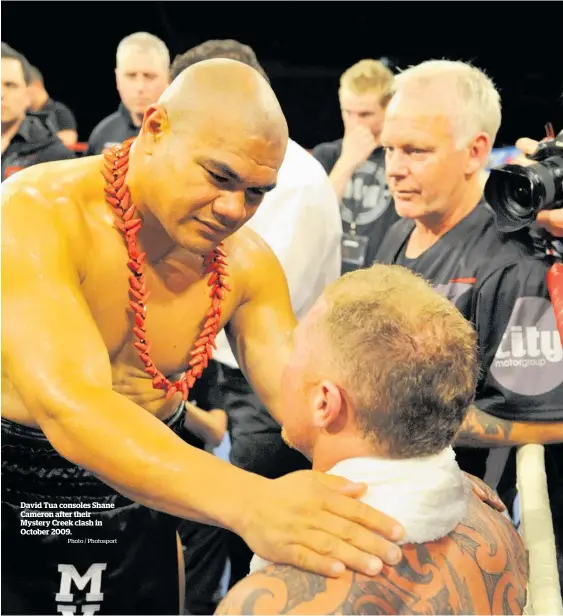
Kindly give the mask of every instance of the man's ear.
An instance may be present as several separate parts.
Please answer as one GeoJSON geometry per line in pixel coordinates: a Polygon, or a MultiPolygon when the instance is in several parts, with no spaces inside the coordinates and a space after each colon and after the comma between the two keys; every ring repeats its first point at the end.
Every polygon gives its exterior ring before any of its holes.
{"type": "Polygon", "coordinates": [[[318,390],[315,395],[314,400],[314,415],[313,420],[315,425],[320,428],[327,430],[340,424],[344,401],[340,389],[331,381],[325,379],[318,384],[318,390]]]}
{"type": "Polygon", "coordinates": [[[147,142],[149,148],[150,148],[150,144],[157,143],[162,137],[169,126],[168,116],[164,107],[158,104],[151,104],[146,110],[144,114],[141,130],[145,138],[144,141],[147,142]]]}
{"type": "Polygon", "coordinates": [[[488,159],[491,149],[491,142],[490,138],[486,133],[482,132],[475,137],[469,145],[469,155],[466,167],[466,173],[472,174],[478,171],[484,167],[488,159]]]}

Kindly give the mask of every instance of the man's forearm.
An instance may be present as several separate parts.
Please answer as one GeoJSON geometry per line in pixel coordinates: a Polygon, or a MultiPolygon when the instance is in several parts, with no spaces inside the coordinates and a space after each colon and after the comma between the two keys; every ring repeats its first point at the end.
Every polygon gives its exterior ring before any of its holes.
{"type": "Polygon", "coordinates": [[[74,396],[73,408],[43,417],[40,423],[48,439],[61,455],[94,474],[125,496],[143,505],[177,516],[232,529],[241,522],[235,518],[243,515],[250,495],[258,490],[262,478],[247,473],[209,454],[188,445],[158,419],[117,393],[96,389],[84,392],[80,401],[74,396]]]}
{"type": "Polygon", "coordinates": [[[347,184],[351,178],[356,168],[340,158],[336,163],[329,175],[329,179],[339,201],[341,201],[347,184]]]}
{"type": "Polygon", "coordinates": [[[488,414],[473,405],[470,409],[457,435],[455,443],[458,446],[485,448],[516,446],[532,443],[539,444],[549,444],[563,442],[563,422],[544,423],[534,422],[519,422],[501,419],[488,414]]]}

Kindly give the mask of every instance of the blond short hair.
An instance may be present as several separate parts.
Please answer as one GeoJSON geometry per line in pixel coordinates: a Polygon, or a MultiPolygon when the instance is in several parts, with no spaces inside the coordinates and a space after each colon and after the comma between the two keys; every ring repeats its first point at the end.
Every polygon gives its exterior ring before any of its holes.
{"type": "Polygon", "coordinates": [[[439,294],[423,279],[402,266],[376,264],[371,267],[346,274],[327,288],[324,295],[329,307],[317,324],[321,348],[325,348],[330,374],[345,392],[353,407],[358,425],[367,438],[385,447],[390,457],[403,458],[435,454],[451,444],[473,399],[478,375],[476,336],[472,326],[448,300],[439,294]]]}
{"type": "Polygon", "coordinates": [[[371,59],[363,59],[346,70],[342,75],[340,79],[340,91],[348,91],[357,95],[362,95],[368,93],[376,93],[380,100],[380,105],[385,106],[390,99],[392,92],[392,88],[394,77],[390,69],[380,61],[371,59]]]}
{"type": "Polygon", "coordinates": [[[165,70],[168,70],[170,65],[170,53],[165,43],[159,37],[147,32],[137,32],[127,36],[121,40],[117,48],[116,55],[116,66],[120,66],[120,60],[129,50],[134,49],[144,52],[153,51],[161,57],[165,70]]]}
{"type": "Polygon", "coordinates": [[[500,96],[492,80],[480,69],[468,63],[446,60],[430,60],[404,70],[395,77],[394,86],[395,92],[400,92],[412,87],[426,89],[438,89],[441,98],[453,104],[455,111],[452,118],[456,135],[456,145],[463,148],[478,132],[485,132],[493,144],[501,123],[501,103],[500,96]]]}

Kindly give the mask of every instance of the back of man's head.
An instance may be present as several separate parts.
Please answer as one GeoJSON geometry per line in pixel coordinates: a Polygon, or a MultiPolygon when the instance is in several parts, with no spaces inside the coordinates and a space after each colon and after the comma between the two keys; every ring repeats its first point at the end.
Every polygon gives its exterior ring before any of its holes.
{"type": "Polygon", "coordinates": [[[44,79],[42,74],[37,67],[33,66],[30,66],[30,82],[34,84],[39,84],[44,87],[44,79]]]}
{"type": "Polygon", "coordinates": [[[420,277],[402,266],[377,265],[345,275],[327,288],[324,294],[328,307],[323,317],[319,319],[319,333],[324,339],[331,372],[343,387],[354,411],[357,424],[364,436],[392,458],[407,458],[435,454],[451,444],[474,397],[478,371],[476,337],[472,327],[452,304],[420,277]]]}
{"type": "Polygon", "coordinates": [[[187,68],[198,62],[211,59],[218,58],[232,59],[252,67],[256,70],[269,82],[267,75],[258,61],[254,50],[249,46],[232,39],[215,39],[204,42],[192,48],[183,54],[177,55],[172,64],[170,71],[172,81],[187,68]]]}

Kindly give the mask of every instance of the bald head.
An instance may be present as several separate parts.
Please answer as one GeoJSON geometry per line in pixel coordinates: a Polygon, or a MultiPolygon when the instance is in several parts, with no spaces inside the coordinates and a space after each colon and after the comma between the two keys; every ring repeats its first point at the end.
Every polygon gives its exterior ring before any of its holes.
{"type": "Polygon", "coordinates": [[[287,142],[288,129],[285,118],[275,94],[265,79],[254,69],[245,64],[233,60],[220,58],[201,61],[181,72],[159,99],[159,103],[163,106],[167,113],[171,129],[188,130],[195,125],[220,126],[222,130],[229,130],[235,127],[244,129],[248,136],[258,136],[277,141],[287,142]]]}
{"type": "Polygon", "coordinates": [[[243,225],[255,212],[267,193],[275,188],[278,174],[285,155],[288,139],[287,125],[279,104],[269,84],[256,70],[242,63],[228,59],[213,59],[195,64],[181,73],[161,96],[157,104],[151,105],[146,109],[141,130],[130,155],[128,181],[135,199],[151,212],[174,242],[196,254],[205,255],[216,245],[243,225]]]}

